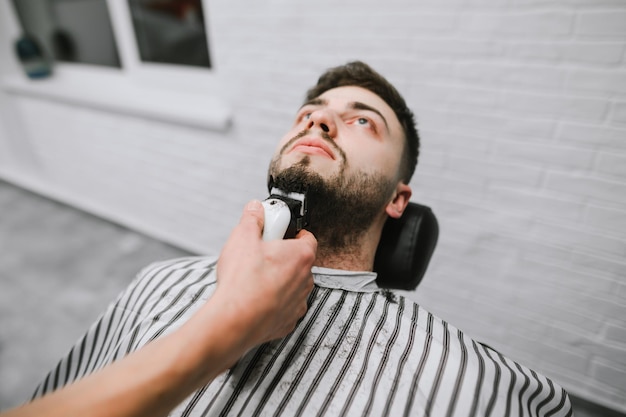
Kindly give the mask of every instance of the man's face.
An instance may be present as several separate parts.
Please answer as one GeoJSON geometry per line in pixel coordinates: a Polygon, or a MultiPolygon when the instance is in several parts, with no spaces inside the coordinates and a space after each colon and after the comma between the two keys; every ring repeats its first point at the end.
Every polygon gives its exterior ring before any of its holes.
{"type": "Polygon", "coordinates": [[[343,248],[358,245],[358,239],[384,212],[398,185],[398,169],[404,146],[402,129],[393,111],[383,100],[373,93],[360,87],[341,87],[330,90],[303,106],[298,112],[293,126],[280,142],[269,169],[274,185],[288,192],[301,192],[306,190],[310,216],[309,230],[328,248],[343,248]]]}
{"type": "Polygon", "coordinates": [[[397,179],[399,165],[404,146],[404,135],[400,124],[392,109],[377,95],[363,88],[352,86],[346,86],[329,90],[310,102],[303,105],[297,114],[293,126],[279,143],[270,169],[279,171],[296,164],[306,165],[311,172],[316,172],[323,178],[328,179],[338,175],[348,177],[358,173],[381,175],[390,179],[397,179]]]}

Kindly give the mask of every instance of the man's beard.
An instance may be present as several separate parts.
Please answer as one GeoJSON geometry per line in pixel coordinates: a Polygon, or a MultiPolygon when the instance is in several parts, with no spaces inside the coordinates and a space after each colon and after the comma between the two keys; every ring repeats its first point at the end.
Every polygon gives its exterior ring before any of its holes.
{"type": "Polygon", "coordinates": [[[344,159],[338,174],[326,180],[310,168],[310,156],[304,156],[298,163],[279,171],[280,155],[271,162],[269,172],[269,179],[272,185],[286,192],[306,193],[307,205],[309,213],[309,225],[305,228],[316,236],[321,248],[342,251],[354,249],[359,243],[359,239],[382,213],[392,195],[395,185],[392,181],[381,174],[369,174],[361,172],[350,175],[345,174],[344,165],[348,162],[344,159]]]}

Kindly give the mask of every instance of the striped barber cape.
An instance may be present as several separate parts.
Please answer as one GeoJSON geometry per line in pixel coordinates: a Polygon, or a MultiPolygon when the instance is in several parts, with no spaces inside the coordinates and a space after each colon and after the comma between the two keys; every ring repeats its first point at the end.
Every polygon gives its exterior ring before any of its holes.
{"type": "MultiPolygon", "coordinates": [[[[404,297],[382,291],[375,285],[375,274],[314,268],[315,287],[310,296],[308,312],[290,335],[252,350],[230,369],[191,395],[172,412],[173,416],[572,416],[572,410],[566,392],[552,381],[474,340],[404,297]]],[[[215,258],[190,257],[152,264],[144,269],[138,276],[38,386],[34,397],[43,395],[92,372],[140,348],[148,342],[176,329],[204,304],[215,289],[215,258]]]]}

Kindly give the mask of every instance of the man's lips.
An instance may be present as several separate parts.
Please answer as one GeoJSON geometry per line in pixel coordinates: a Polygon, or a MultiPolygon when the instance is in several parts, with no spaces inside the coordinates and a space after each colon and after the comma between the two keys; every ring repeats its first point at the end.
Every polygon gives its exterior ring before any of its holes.
{"type": "Polygon", "coordinates": [[[315,138],[304,138],[297,141],[292,148],[291,151],[297,150],[301,151],[305,153],[311,153],[318,154],[324,156],[330,157],[332,160],[336,159],[335,155],[331,148],[324,140],[315,138]]]}

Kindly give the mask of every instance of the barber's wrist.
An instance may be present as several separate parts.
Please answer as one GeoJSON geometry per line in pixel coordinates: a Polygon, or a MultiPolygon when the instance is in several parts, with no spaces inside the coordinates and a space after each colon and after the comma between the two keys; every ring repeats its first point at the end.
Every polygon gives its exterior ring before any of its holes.
{"type": "Polygon", "coordinates": [[[263,323],[265,319],[270,313],[268,309],[270,303],[245,301],[241,298],[236,298],[225,292],[222,294],[218,289],[215,294],[218,298],[213,306],[218,311],[217,318],[226,328],[225,332],[229,334],[230,342],[240,347],[242,354],[246,351],[262,342],[263,323]]]}
{"type": "MultiPolygon", "coordinates": [[[[254,332],[258,319],[227,297],[221,297],[217,290],[210,302],[194,315],[180,330],[180,336],[187,347],[186,354],[183,360],[190,371],[215,367],[216,363],[223,364],[223,369],[217,369],[218,374],[231,366],[250,349],[258,344],[254,336],[254,332]]],[[[207,376],[200,372],[200,377],[207,376]]]]}

